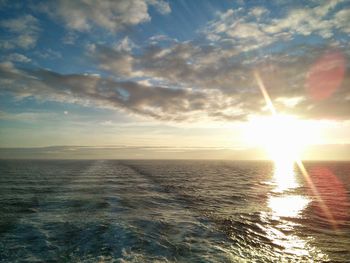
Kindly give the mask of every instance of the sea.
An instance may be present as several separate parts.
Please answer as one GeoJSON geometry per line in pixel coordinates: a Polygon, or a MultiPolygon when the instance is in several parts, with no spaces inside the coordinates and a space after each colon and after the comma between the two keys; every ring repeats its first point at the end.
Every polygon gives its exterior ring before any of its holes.
{"type": "Polygon", "coordinates": [[[292,163],[278,163],[262,161],[152,160],[0,160],[0,262],[350,262],[350,162],[305,162],[302,169],[292,163]]]}

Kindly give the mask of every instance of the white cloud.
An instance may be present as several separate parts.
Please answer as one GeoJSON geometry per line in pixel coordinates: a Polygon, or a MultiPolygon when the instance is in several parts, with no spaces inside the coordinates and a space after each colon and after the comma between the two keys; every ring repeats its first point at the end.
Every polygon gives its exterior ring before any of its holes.
{"type": "Polygon", "coordinates": [[[165,2],[167,1],[159,0],[148,0],[147,2],[151,5],[155,6],[156,9],[162,14],[167,14],[171,12],[171,7],[170,9],[169,3],[165,2]]]}
{"type": "Polygon", "coordinates": [[[281,103],[285,106],[291,108],[293,108],[306,99],[304,98],[306,97],[297,96],[299,97],[280,97],[275,100],[276,102],[280,102],[281,103]]]}
{"type": "Polygon", "coordinates": [[[344,0],[335,0],[333,1],[324,1],[313,7],[306,6],[302,8],[291,8],[283,17],[273,17],[270,11],[262,7],[255,7],[249,10],[245,10],[241,8],[234,10],[228,10],[224,13],[220,13],[215,20],[209,22],[207,26],[203,32],[209,41],[216,43],[231,40],[232,44],[240,48],[244,51],[255,49],[268,45],[275,42],[279,42],[291,39],[296,35],[308,36],[312,34],[318,35],[326,39],[333,37],[335,28],[345,33],[350,32],[349,27],[349,22],[350,13],[349,9],[344,9],[333,15],[339,3],[344,2],[344,0]]]}
{"type": "Polygon", "coordinates": [[[252,8],[249,12],[249,14],[257,18],[259,18],[265,14],[269,13],[269,10],[264,7],[256,7],[252,8]]]}
{"type": "Polygon", "coordinates": [[[337,28],[347,33],[350,33],[350,8],[348,9],[344,9],[339,11],[335,16],[335,20],[337,28]]]}
{"type": "Polygon", "coordinates": [[[121,51],[131,52],[133,48],[135,48],[137,47],[133,41],[128,37],[125,37],[117,43],[114,47],[116,50],[121,51]]]}
{"type": "Polygon", "coordinates": [[[327,15],[327,11],[330,7],[326,9],[322,6],[317,8],[311,8],[297,9],[291,10],[285,18],[277,19],[273,19],[271,23],[266,25],[264,28],[265,31],[272,34],[279,33],[283,31],[288,31],[292,33],[308,36],[312,33],[315,33],[327,38],[332,36],[332,32],[333,24],[332,20],[328,20],[323,17],[327,15]]]}
{"type": "Polygon", "coordinates": [[[148,12],[148,5],[154,5],[159,12],[163,14],[167,14],[171,11],[168,3],[161,0],[120,0],[116,1],[112,0],[77,0],[73,1],[67,0],[60,0],[42,4],[39,7],[40,10],[46,12],[52,16],[60,19],[71,29],[79,31],[83,31],[90,30],[92,27],[97,26],[113,32],[148,21],[151,19],[148,12]]]}
{"type": "Polygon", "coordinates": [[[47,112],[26,112],[14,113],[2,111],[0,111],[0,120],[13,120],[18,121],[31,122],[45,119],[48,120],[53,118],[54,116],[54,114],[47,112]]]}
{"type": "Polygon", "coordinates": [[[161,34],[159,35],[154,35],[149,38],[148,42],[152,45],[156,45],[160,43],[161,42],[163,42],[174,43],[179,41],[175,38],[174,39],[169,37],[169,36],[161,34]]]}
{"type": "Polygon", "coordinates": [[[68,45],[72,45],[75,44],[76,41],[78,37],[74,32],[70,31],[63,37],[63,39],[62,40],[64,44],[68,45]]]}
{"type": "Polygon", "coordinates": [[[39,29],[39,23],[37,19],[31,15],[24,15],[24,16],[16,18],[4,20],[0,21],[0,27],[4,30],[8,31],[10,34],[10,36],[0,41],[0,47],[4,49],[22,48],[25,49],[33,48],[35,46],[39,36],[40,27],[39,29]]]}
{"type": "Polygon", "coordinates": [[[13,53],[11,54],[6,57],[7,59],[8,60],[14,62],[28,63],[32,60],[24,55],[17,53],[13,53]]]}
{"type": "Polygon", "coordinates": [[[62,58],[62,54],[60,52],[52,50],[51,48],[48,48],[40,51],[36,51],[35,54],[40,57],[46,59],[58,59],[62,58]]]}
{"type": "Polygon", "coordinates": [[[104,121],[100,123],[102,126],[112,126],[115,124],[110,120],[106,120],[108,121],[104,121]]]}
{"type": "Polygon", "coordinates": [[[243,39],[248,38],[260,38],[267,37],[260,29],[258,25],[255,23],[237,23],[230,28],[225,31],[226,34],[234,38],[239,38],[243,39]]]}

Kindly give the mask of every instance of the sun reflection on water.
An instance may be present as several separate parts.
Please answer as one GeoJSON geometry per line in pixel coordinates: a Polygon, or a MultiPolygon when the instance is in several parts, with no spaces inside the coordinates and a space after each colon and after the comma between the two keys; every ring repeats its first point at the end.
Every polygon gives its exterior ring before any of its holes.
{"type": "Polygon", "coordinates": [[[278,195],[270,195],[268,202],[268,206],[272,211],[273,215],[277,217],[298,217],[300,213],[308,204],[310,200],[304,196],[296,194],[288,193],[292,190],[295,189],[301,185],[297,182],[296,175],[294,169],[294,161],[282,160],[280,161],[275,161],[274,165],[275,165],[273,177],[273,184],[276,186],[273,190],[274,193],[278,193],[278,195]]]}
{"type": "MultiPolygon", "coordinates": [[[[263,131],[260,136],[262,144],[265,148],[274,162],[275,166],[272,184],[276,186],[269,195],[267,205],[271,212],[267,214],[261,212],[262,218],[266,216],[269,223],[265,230],[272,243],[276,244],[282,248],[284,255],[289,255],[296,256],[298,261],[303,259],[322,261],[328,260],[327,255],[321,253],[317,248],[311,247],[305,239],[299,237],[297,228],[300,224],[295,222],[292,218],[302,218],[302,211],[307,207],[311,200],[305,196],[298,193],[298,189],[299,185],[294,172],[294,163],[296,163],[301,173],[308,183],[312,190],[312,194],[316,196],[322,210],[333,223],[334,221],[332,215],[329,211],[322,198],[319,197],[317,189],[314,185],[301,161],[299,159],[300,153],[317,133],[311,132],[312,137],[305,136],[308,130],[297,121],[289,118],[278,115],[258,70],[255,70],[254,76],[265,100],[266,104],[272,115],[271,119],[262,122],[261,129],[263,131]]],[[[333,89],[325,95],[329,95],[335,90],[333,89]]],[[[315,77],[308,82],[314,82],[315,77]]],[[[338,73],[342,70],[340,66],[338,73]]],[[[253,129],[255,134],[256,129],[253,129]]],[[[289,257],[288,262],[291,262],[289,257]]],[[[322,93],[322,99],[324,98],[322,93]]]]}
{"type": "Polygon", "coordinates": [[[308,205],[309,201],[308,199],[299,195],[286,195],[288,196],[276,197],[270,197],[269,202],[268,200],[268,205],[271,209],[274,216],[281,217],[300,217],[299,213],[308,205]]]}
{"type": "Polygon", "coordinates": [[[279,192],[283,192],[289,189],[292,189],[298,187],[299,185],[296,180],[296,177],[294,171],[294,162],[286,160],[279,160],[274,162],[274,167],[273,182],[276,186],[274,190],[274,191],[279,192]]]}
{"type": "Polygon", "coordinates": [[[288,219],[291,218],[302,218],[302,211],[306,208],[310,201],[307,197],[296,193],[297,189],[300,185],[297,180],[294,168],[294,162],[292,161],[280,160],[282,161],[275,161],[274,166],[274,171],[271,183],[274,185],[274,189],[272,190],[267,202],[267,205],[271,212],[269,217],[276,222],[268,227],[267,227],[266,232],[271,241],[275,244],[283,248],[283,253],[284,253],[298,257],[305,257],[309,258],[311,257],[310,253],[313,249],[308,246],[308,242],[297,235],[293,233],[298,224],[288,219]]]}

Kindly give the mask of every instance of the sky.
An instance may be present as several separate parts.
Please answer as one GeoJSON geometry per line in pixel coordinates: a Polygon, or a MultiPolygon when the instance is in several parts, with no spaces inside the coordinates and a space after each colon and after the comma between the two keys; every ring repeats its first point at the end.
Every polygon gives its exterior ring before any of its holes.
{"type": "MultiPolygon", "coordinates": [[[[349,68],[350,46],[350,0],[318,1],[293,1],[273,0],[269,1],[195,0],[191,1],[141,0],[102,0],[12,1],[0,0],[0,158],[95,158],[246,159],[265,159],[266,154],[258,143],[252,143],[255,137],[261,137],[260,127],[251,123],[271,114],[256,77],[259,76],[276,111],[282,115],[293,116],[304,124],[298,131],[308,133],[309,144],[303,153],[304,159],[350,159],[350,93],[349,68]]],[[[294,129],[285,139],[293,137],[294,129]]]]}

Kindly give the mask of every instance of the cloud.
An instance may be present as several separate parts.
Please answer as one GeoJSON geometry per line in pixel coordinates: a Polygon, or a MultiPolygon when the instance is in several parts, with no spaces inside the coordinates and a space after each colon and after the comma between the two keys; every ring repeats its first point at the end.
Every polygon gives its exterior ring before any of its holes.
{"type": "Polygon", "coordinates": [[[146,116],[161,120],[169,120],[178,121],[195,117],[193,114],[197,111],[203,109],[204,105],[210,104],[210,99],[202,92],[193,91],[185,89],[176,89],[154,86],[145,86],[132,81],[119,82],[112,79],[99,77],[95,75],[80,74],[63,75],[50,71],[41,69],[33,70],[16,69],[12,64],[7,63],[0,66],[0,80],[2,92],[6,92],[11,93],[18,98],[33,97],[39,100],[47,100],[86,105],[124,110],[130,113],[146,116]]]}
{"type": "Polygon", "coordinates": [[[166,35],[162,34],[158,35],[154,35],[149,38],[148,42],[152,45],[156,45],[160,43],[175,43],[179,41],[177,39],[173,39],[166,35]]]}
{"type": "Polygon", "coordinates": [[[119,41],[115,46],[114,44],[114,48],[119,51],[123,51],[130,52],[135,48],[138,46],[128,37],[125,37],[119,41]]]}
{"type": "Polygon", "coordinates": [[[292,39],[296,36],[308,36],[312,34],[318,35],[325,39],[330,39],[336,33],[335,30],[347,33],[349,29],[348,24],[348,9],[337,11],[337,6],[345,0],[336,0],[332,1],[325,1],[316,6],[305,6],[301,8],[292,7],[287,9],[288,11],[284,16],[278,17],[273,17],[271,12],[263,7],[255,7],[249,10],[241,8],[232,11],[232,9],[218,15],[216,19],[208,23],[207,27],[203,31],[209,41],[216,42],[220,42],[229,40],[243,51],[247,51],[270,45],[270,44],[283,42],[292,39]]]}
{"type": "Polygon", "coordinates": [[[95,63],[97,61],[100,68],[107,71],[112,72],[117,76],[122,76],[129,77],[135,74],[132,67],[133,59],[129,52],[129,48],[123,47],[123,45],[115,48],[92,44],[88,46],[89,55],[95,63]]]}
{"type": "Polygon", "coordinates": [[[63,0],[40,4],[37,8],[53,17],[57,18],[64,22],[67,27],[73,30],[82,31],[90,30],[94,27],[98,27],[103,28],[109,31],[114,32],[121,30],[129,26],[132,26],[149,21],[151,18],[148,12],[148,5],[153,5],[162,14],[166,14],[171,11],[168,3],[161,0],[121,0],[117,1],[109,0],[102,0],[98,1],[94,0],[79,0],[75,1],[63,0]]]}
{"type": "Polygon", "coordinates": [[[269,11],[269,10],[264,7],[256,6],[258,7],[254,7],[249,11],[249,15],[254,16],[258,18],[259,18],[264,15],[270,12],[269,11]]]}
{"type": "Polygon", "coordinates": [[[52,50],[51,48],[46,48],[48,49],[43,49],[39,51],[36,51],[34,52],[38,57],[46,59],[60,59],[62,58],[62,54],[60,52],[52,50]]]}
{"type": "Polygon", "coordinates": [[[349,28],[350,20],[350,10],[349,8],[347,9],[343,9],[336,13],[335,17],[335,21],[336,27],[346,33],[350,33],[350,26],[349,28]]]}
{"type": "MultiPolygon", "coordinates": [[[[316,47],[311,45],[293,46],[283,50],[279,53],[259,57],[247,55],[241,58],[239,50],[217,46],[199,45],[193,41],[186,43],[176,43],[167,47],[151,46],[147,47],[136,54],[126,51],[120,51],[99,46],[95,51],[94,55],[98,64],[113,75],[126,79],[137,76],[146,78],[147,84],[160,83],[167,87],[174,87],[204,93],[208,101],[202,100],[192,104],[192,108],[198,107],[200,111],[204,111],[206,115],[215,119],[224,119],[228,120],[243,119],[252,114],[263,114],[265,104],[252,74],[254,70],[258,69],[271,96],[279,110],[287,114],[297,114],[302,117],[309,118],[347,118],[346,115],[350,113],[348,107],[350,92],[348,88],[349,76],[346,75],[337,91],[325,102],[317,102],[313,100],[305,87],[307,77],[316,60],[329,51],[328,46],[316,47]],[[119,59],[127,57],[127,63],[118,63],[119,59]]],[[[341,56],[346,59],[344,52],[341,56]]]]}
{"type": "Polygon", "coordinates": [[[129,48],[114,48],[97,45],[90,46],[89,50],[91,57],[99,67],[111,73],[111,77],[104,77],[94,74],[62,74],[42,69],[31,70],[16,68],[11,62],[0,65],[1,91],[14,94],[17,98],[34,97],[39,100],[48,100],[122,110],[129,113],[153,118],[164,121],[189,121],[206,119],[231,121],[244,120],[251,115],[268,114],[265,108],[265,103],[256,84],[252,71],[258,69],[271,97],[279,112],[287,114],[294,114],[304,118],[348,118],[350,111],[348,105],[350,96],[349,83],[349,76],[345,76],[341,86],[325,101],[314,101],[305,88],[306,79],[315,62],[328,48],[308,46],[294,48],[266,57],[249,57],[241,58],[235,49],[224,49],[220,47],[201,45],[192,42],[176,43],[167,47],[151,46],[140,50],[134,55],[129,48]]]}
{"type": "Polygon", "coordinates": [[[66,33],[67,34],[63,37],[62,42],[67,45],[71,45],[75,44],[76,41],[78,37],[77,34],[73,33],[75,32],[69,31],[70,32],[66,33]]]}
{"type": "Polygon", "coordinates": [[[100,123],[101,125],[106,126],[112,126],[115,124],[110,120],[106,120],[108,121],[104,121],[100,123]]]}
{"type": "Polygon", "coordinates": [[[164,48],[157,46],[149,46],[141,50],[142,54],[135,55],[128,51],[124,51],[102,46],[96,46],[88,51],[100,68],[105,70],[116,76],[127,78],[136,76],[150,78],[154,80],[162,82],[166,85],[179,86],[183,85],[189,88],[199,88],[210,89],[214,88],[223,90],[228,89],[233,90],[233,81],[237,83],[246,73],[243,72],[247,69],[239,63],[232,63],[228,60],[236,54],[235,50],[204,45],[202,46],[190,42],[186,43],[176,43],[170,46],[164,48]]]}
{"type": "Polygon", "coordinates": [[[159,12],[162,14],[169,14],[171,11],[170,5],[166,1],[160,0],[148,0],[147,2],[151,5],[153,5],[158,11],[159,12]]]}
{"type": "Polygon", "coordinates": [[[6,58],[8,60],[14,62],[28,63],[32,60],[31,59],[22,54],[16,53],[11,53],[13,54],[9,54],[6,58]]]}
{"type": "MultiPolygon", "coordinates": [[[[186,158],[195,159],[227,159],[250,160],[255,159],[259,160],[266,159],[266,155],[261,149],[251,148],[236,149],[229,147],[225,148],[221,147],[178,147],[164,146],[160,147],[154,146],[147,147],[133,146],[68,146],[50,146],[51,147],[5,148],[0,148],[0,158],[5,159],[182,159],[186,158]]],[[[350,144],[326,144],[320,145],[310,146],[303,155],[303,160],[340,160],[349,160],[350,156],[350,144]]]]}
{"type": "Polygon", "coordinates": [[[237,149],[217,147],[176,147],[164,146],[160,147],[154,146],[147,147],[133,146],[128,147],[126,146],[52,146],[48,147],[9,148],[0,148],[0,158],[7,159],[80,159],[182,159],[186,158],[197,159],[228,159],[232,158],[243,159],[253,159],[251,158],[261,159],[265,157],[262,151],[257,149],[237,149]]]}
{"type": "Polygon", "coordinates": [[[32,48],[35,46],[38,39],[40,30],[39,26],[39,22],[36,18],[31,15],[25,15],[20,17],[0,21],[0,27],[4,30],[8,32],[9,36],[5,37],[0,42],[0,47],[3,49],[7,49],[20,48],[27,49],[32,48]]]}
{"type": "MultiPolygon", "coordinates": [[[[269,54],[249,51],[282,40],[292,39],[295,34],[304,35],[316,33],[322,36],[333,33],[334,29],[346,30],[348,9],[336,10],[337,2],[324,2],[321,6],[290,10],[284,16],[267,19],[271,14],[267,9],[257,7],[246,10],[240,8],[222,13],[205,28],[206,37],[210,37],[209,43],[199,38],[186,42],[171,41],[163,34],[151,38],[148,46],[136,46],[128,36],[110,46],[99,44],[89,44],[86,48],[86,54],[93,66],[104,72],[100,74],[62,74],[40,68],[32,69],[15,67],[11,62],[0,64],[0,90],[20,98],[33,97],[39,100],[48,100],[116,109],[143,116],[166,121],[191,121],[203,118],[231,121],[247,119],[250,115],[267,113],[264,102],[252,73],[258,69],[274,103],[280,112],[298,115],[307,118],[348,118],[350,97],[349,86],[349,76],[346,75],[341,87],[327,101],[317,102],[309,97],[305,88],[305,80],[314,62],[329,48],[325,46],[301,45],[283,45],[269,54]]],[[[55,10],[47,9],[62,20],[73,30],[88,30],[96,26],[115,32],[128,25],[141,23],[149,19],[147,8],[150,4],[166,13],[169,11],[165,2],[153,1],[103,1],[98,5],[93,1],[87,0],[78,8],[79,1],[61,1],[43,5],[47,8],[57,5],[55,10]],[[139,5],[145,7],[132,12],[134,5],[139,5]],[[68,9],[67,13],[61,11],[68,9]]],[[[25,26],[13,21],[1,24],[10,31],[20,32],[25,26]]],[[[48,48],[42,56],[59,58],[61,55],[48,48]]],[[[13,62],[26,61],[19,53],[6,59],[13,62]]]]}
{"type": "Polygon", "coordinates": [[[333,36],[333,32],[334,24],[333,20],[326,17],[336,6],[336,5],[342,1],[330,1],[313,8],[293,9],[288,13],[286,17],[278,19],[274,19],[263,28],[268,33],[273,33],[271,34],[279,33],[287,29],[291,33],[303,35],[307,36],[311,34],[317,34],[325,38],[329,38],[333,36]]]}
{"type": "Polygon", "coordinates": [[[57,123],[57,117],[55,113],[42,111],[43,112],[37,111],[17,112],[12,112],[0,111],[0,120],[13,121],[18,121],[22,123],[31,123],[29,124],[38,123],[44,121],[56,121],[57,123]]]}

